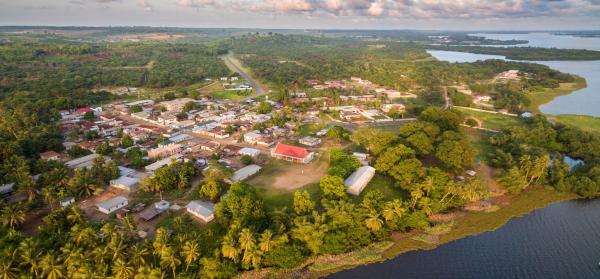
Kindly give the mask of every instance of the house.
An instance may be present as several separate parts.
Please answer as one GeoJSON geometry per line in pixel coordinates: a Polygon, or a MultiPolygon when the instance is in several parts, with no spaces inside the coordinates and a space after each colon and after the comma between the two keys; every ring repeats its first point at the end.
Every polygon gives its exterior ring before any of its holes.
{"type": "Polygon", "coordinates": [[[113,180],[110,181],[110,186],[116,188],[131,192],[135,190],[135,189],[139,183],[140,179],[136,177],[124,176],[122,176],[117,179],[113,180]]]}
{"type": "Polygon", "coordinates": [[[248,148],[247,147],[240,149],[238,152],[238,154],[243,155],[252,156],[250,157],[255,157],[259,155],[260,155],[260,150],[252,148],[248,148]]]}
{"type": "Polygon", "coordinates": [[[73,197],[69,197],[64,199],[63,199],[59,201],[60,205],[64,208],[67,207],[75,202],[75,198],[73,197]]]}
{"type": "Polygon", "coordinates": [[[196,200],[192,201],[186,206],[187,212],[207,223],[213,220],[214,218],[214,209],[215,205],[213,203],[196,200]]]}
{"type": "Polygon", "coordinates": [[[353,152],[352,156],[358,159],[363,165],[367,165],[368,163],[368,154],[364,153],[357,152],[353,152]]]}
{"type": "Polygon", "coordinates": [[[238,183],[236,182],[242,181],[259,172],[262,168],[256,164],[252,164],[240,169],[234,173],[231,179],[233,183],[238,183]]]}
{"type": "Polygon", "coordinates": [[[158,147],[148,150],[148,156],[151,158],[161,158],[173,155],[178,153],[182,151],[182,147],[181,145],[167,140],[167,141],[160,143],[158,147]]]}
{"type": "Polygon", "coordinates": [[[313,147],[321,144],[322,143],[321,139],[315,137],[307,136],[299,139],[299,143],[308,146],[313,147]]]}
{"type": "Polygon", "coordinates": [[[174,155],[156,162],[149,165],[145,167],[145,169],[148,173],[152,173],[158,169],[165,166],[170,165],[173,160],[178,161],[182,160],[182,155],[178,154],[174,155]]]}
{"type": "Polygon", "coordinates": [[[262,137],[262,133],[261,135],[259,131],[250,131],[252,132],[245,133],[243,137],[244,141],[247,143],[252,144],[256,144],[262,137]]]}
{"type": "Polygon", "coordinates": [[[139,215],[143,220],[148,221],[149,221],[155,218],[170,207],[170,203],[168,201],[162,200],[160,201],[155,203],[153,207],[149,207],[142,211],[139,215]]]}
{"type": "Polygon", "coordinates": [[[361,166],[347,178],[344,182],[344,184],[347,188],[347,193],[358,196],[368,184],[375,175],[375,168],[368,166],[361,166]]]}
{"type": "Polygon", "coordinates": [[[39,154],[39,155],[41,159],[46,160],[53,160],[57,161],[60,160],[60,153],[58,153],[54,151],[47,151],[45,152],[39,154]]]}
{"type": "Polygon", "coordinates": [[[176,113],[182,112],[185,105],[190,102],[193,102],[194,100],[190,98],[180,98],[182,99],[177,99],[169,101],[166,101],[159,103],[163,106],[170,112],[178,112],[176,113]]]}
{"type": "Polygon", "coordinates": [[[71,169],[77,169],[88,168],[92,166],[95,159],[101,156],[102,155],[96,154],[92,154],[85,156],[71,160],[66,162],[65,165],[66,166],[71,169]]]}
{"type": "Polygon", "coordinates": [[[397,111],[395,112],[400,112],[405,110],[406,107],[402,104],[385,104],[381,105],[381,110],[386,113],[388,113],[393,110],[397,111]]]}
{"type": "Polygon", "coordinates": [[[231,154],[238,154],[241,149],[242,151],[243,147],[235,145],[226,145],[225,147],[224,145],[223,151],[228,153],[231,154]]]}
{"type": "Polygon", "coordinates": [[[297,163],[302,163],[306,164],[310,162],[314,157],[314,153],[309,151],[304,148],[278,143],[271,151],[271,156],[275,158],[297,163]]]}
{"type": "Polygon", "coordinates": [[[15,183],[7,183],[9,184],[4,184],[0,185],[0,196],[7,196],[13,193],[14,191],[14,189],[15,183]]]}
{"type": "Polygon", "coordinates": [[[191,138],[192,140],[192,136],[191,136],[187,134],[179,134],[169,138],[169,141],[176,143],[177,143],[190,140],[191,138]]]}
{"type": "Polygon", "coordinates": [[[128,199],[122,196],[117,196],[113,198],[97,204],[98,211],[99,211],[106,214],[110,214],[128,205],[128,199]]]}

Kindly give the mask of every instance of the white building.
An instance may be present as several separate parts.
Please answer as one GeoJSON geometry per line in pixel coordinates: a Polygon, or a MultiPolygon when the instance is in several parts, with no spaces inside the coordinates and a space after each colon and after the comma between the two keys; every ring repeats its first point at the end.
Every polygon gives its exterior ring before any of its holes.
{"type": "Polygon", "coordinates": [[[181,154],[177,154],[172,156],[161,160],[149,165],[145,167],[145,170],[150,173],[152,173],[161,167],[169,165],[173,160],[178,161],[182,160],[182,156],[183,157],[181,154]]]}
{"type": "Polygon", "coordinates": [[[60,205],[64,208],[67,207],[72,204],[75,203],[75,198],[73,197],[70,197],[63,199],[59,201],[60,205]]]}
{"type": "MultiPolygon", "coordinates": [[[[89,155],[74,159],[67,162],[65,164],[68,168],[75,169],[79,169],[92,167],[93,163],[95,159],[101,156],[101,155],[95,153],[89,155]]],[[[109,158],[105,158],[105,160],[110,160],[109,158]]]]}
{"type": "Polygon", "coordinates": [[[198,217],[198,218],[207,223],[213,220],[214,218],[214,209],[215,205],[214,204],[209,202],[200,201],[196,200],[198,201],[191,201],[186,207],[187,211],[194,216],[198,217]]]}
{"type": "Polygon", "coordinates": [[[137,186],[138,186],[140,179],[136,177],[124,176],[122,176],[117,179],[113,180],[110,181],[110,186],[127,191],[134,191],[137,186]]]}
{"type": "Polygon", "coordinates": [[[243,155],[247,155],[252,157],[256,157],[256,156],[260,155],[260,150],[252,148],[244,147],[238,151],[238,154],[243,155]]]}
{"type": "Polygon", "coordinates": [[[299,139],[299,143],[308,146],[313,147],[321,144],[322,143],[321,139],[315,137],[307,136],[299,139]]]}
{"type": "Polygon", "coordinates": [[[122,196],[117,196],[113,198],[97,204],[97,207],[99,211],[106,214],[110,214],[115,211],[128,205],[128,199],[122,196]]]}
{"type": "Polygon", "coordinates": [[[256,164],[252,164],[245,167],[235,172],[231,178],[232,182],[237,183],[237,182],[242,181],[259,172],[262,168],[256,164]]]}
{"type": "Polygon", "coordinates": [[[347,193],[358,196],[368,184],[375,175],[375,168],[368,166],[362,166],[354,172],[346,179],[344,183],[347,188],[347,193]]]}

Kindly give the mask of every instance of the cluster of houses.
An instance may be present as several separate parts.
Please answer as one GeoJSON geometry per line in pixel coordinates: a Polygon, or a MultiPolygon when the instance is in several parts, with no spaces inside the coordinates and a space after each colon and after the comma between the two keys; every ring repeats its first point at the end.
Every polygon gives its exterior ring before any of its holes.
{"type": "MultiPolygon", "coordinates": [[[[349,81],[345,80],[329,80],[322,83],[318,80],[313,79],[307,80],[307,84],[317,91],[321,91],[327,89],[338,89],[343,91],[348,89],[362,89],[367,94],[357,95],[343,95],[339,97],[343,101],[356,101],[367,102],[374,101],[378,95],[386,96],[389,100],[400,99],[404,99],[417,98],[417,95],[409,92],[403,92],[398,90],[386,88],[375,84],[369,80],[365,80],[359,77],[351,77],[349,81]]],[[[307,97],[306,93],[297,93],[293,96],[298,98],[307,97]]]]}

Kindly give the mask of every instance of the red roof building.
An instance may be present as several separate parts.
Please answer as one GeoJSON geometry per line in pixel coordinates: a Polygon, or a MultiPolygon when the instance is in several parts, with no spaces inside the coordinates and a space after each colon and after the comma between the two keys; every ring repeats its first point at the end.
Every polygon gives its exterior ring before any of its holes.
{"type": "Polygon", "coordinates": [[[47,151],[39,154],[41,159],[48,160],[60,160],[61,158],[61,154],[54,151],[47,151]]]}
{"type": "Polygon", "coordinates": [[[84,114],[88,112],[94,112],[94,110],[90,108],[80,108],[75,111],[75,114],[84,114]]]}
{"type": "Polygon", "coordinates": [[[271,156],[275,158],[297,163],[302,163],[306,164],[310,162],[314,157],[314,153],[309,151],[305,148],[278,143],[271,151],[271,156]]]}

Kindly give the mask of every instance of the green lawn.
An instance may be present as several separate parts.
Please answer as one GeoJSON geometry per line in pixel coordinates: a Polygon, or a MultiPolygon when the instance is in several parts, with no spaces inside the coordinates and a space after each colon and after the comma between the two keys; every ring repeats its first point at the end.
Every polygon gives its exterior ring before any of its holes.
{"type": "Polygon", "coordinates": [[[501,114],[488,113],[484,112],[475,111],[461,108],[455,108],[457,109],[467,116],[471,116],[483,122],[482,123],[482,127],[485,128],[497,130],[505,129],[511,127],[521,125],[521,121],[518,117],[501,114]]]}
{"type": "Polygon", "coordinates": [[[563,124],[572,126],[577,127],[585,131],[591,132],[595,133],[600,134],[600,118],[590,116],[578,115],[553,115],[548,118],[552,118],[563,124]]]}
{"type": "Polygon", "coordinates": [[[381,192],[387,200],[391,200],[399,198],[405,200],[410,198],[407,193],[399,188],[399,186],[394,185],[394,179],[390,177],[379,174],[376,174],[366,187],[358,198],[355,198],[355,200],[362,200],[368,192],[377,190],[381,192]]]}
{"type": "Polygon", "coordinates": [[[474,147],[477,152],[477,156],[484,162],[489,164],[487,155],[494,151],[494,149],[489,142],[489,139],[492,133],[479,130],[471,129],[464,129],[466,134],[467,138],[472,146],[474,147]]]}

